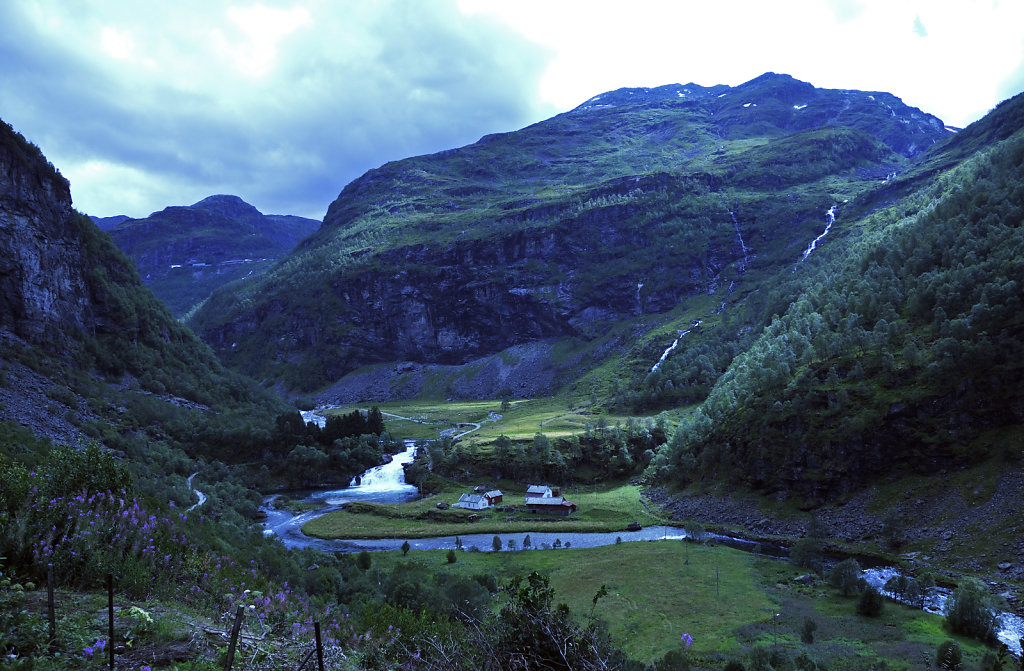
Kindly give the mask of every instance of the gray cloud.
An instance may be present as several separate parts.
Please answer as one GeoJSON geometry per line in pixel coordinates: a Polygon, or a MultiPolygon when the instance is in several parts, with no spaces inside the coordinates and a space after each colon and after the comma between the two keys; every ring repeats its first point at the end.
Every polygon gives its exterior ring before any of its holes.
{"type": "MultiPolygon", "coordinates": [[[[32,140],[70,177],[77,206],[99,216],[124,212],[137,217],[167,205],[188,203],[215,192],[236,193],[266,212],[321,216],[342,187],[360,174],[387,161],[466,144],[487,133],[515,129],[551,114],[533,102],[547,56],[532,44],[484,16],[466,17],[450,2],[313,2],[295,30],[275,40],[257,31],[251,39],[219,3],[150,8],[148,3],[95,3],[74,14],[57,0],[44,0],[41,15],[22,3],[0,3],[0,116],[32,140]]],[[[270,9],[286,11],[292,7],[280,2],[270,9]]]]}

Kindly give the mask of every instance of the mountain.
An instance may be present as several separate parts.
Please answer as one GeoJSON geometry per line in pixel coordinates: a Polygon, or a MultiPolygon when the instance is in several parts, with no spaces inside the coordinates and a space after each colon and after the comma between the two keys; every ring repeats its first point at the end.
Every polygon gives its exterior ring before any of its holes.
{"type": "Polygon", "coordinates": [[[125,221],[130,219],[130,217],[126,215],[117,215],[106,217],[99,217],[90,215],[90,218],[95,225],[102,230],[107,231],[125,221]]]}
{"type": "MultiPolygon", "coordinates": [[[[810,242],[823,232],[831,208],[841,222],[863,215],[856,199],[907,168],[927,149],[953,135],[937,118],[907,106],[890,94],[818,89],[788,76],[769,73],[737,87],[680,85],[648,89],[625,89],[597,96],[574,110],[516,132],[487,136],[467,147],[389,163],[351,182],[330,207],[321,229],[269,272],[214,294],[190,322],[229,366],[306,391],[336,385],[325,395],[343,399],[401,397],[423,394],[464,397],[548,394],[569,384],[602,392],[649,369],[679,332],[708,317],[758,303],[762,287],[789,278],[810,242]],[[613,360],[616,371],[580,384],[588,373],[613,360]]],[[[760,328],[767,306],[762,303],[742,329],[760,328]]],[[[716,376],[728,360],[708,363],[716,376]]],[[[856,233],[835,231],[829,242],[856,233]]]]}
{"type": "MultiPolygon", "coordinates": [[[[112,445],[121,444],[120,431],[132,436],[140,424],[164,439],[174,432],[192,436],[217,426],[222,432],[237,413],[250,418],[286,410],[286,404],[242,377],[225,370],[210,351],[141,284],[134,265],[89,218],[73,210],[69,183],[34,146],[4,122],[0,127],[0,413],[0,420],[11,420],[29,427],[39,436],[75,444],[97,439],[112,445]]],[[[220,443],[209,434],[207,444],[220,443]]]]}
{"type": "Polygon", "coordinates": [[[275,259],[283,256],[319,226],[319,222],[291,215],[265,215],[235,195],[213,195],[190,206],[172,206],[143,219],[124,218],[107,229],[113,241],[134,260],[145,284],[170,307],[175,315],[180,316],[207,297],[214,289],[239,278],[264,271],[275,259]]]}

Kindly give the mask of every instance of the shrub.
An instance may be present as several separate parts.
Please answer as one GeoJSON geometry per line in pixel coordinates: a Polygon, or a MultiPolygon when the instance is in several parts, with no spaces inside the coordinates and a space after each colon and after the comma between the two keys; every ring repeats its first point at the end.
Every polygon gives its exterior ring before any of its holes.
{"type": "Polygon", "coordinates": [[[872,586],[868,586],[862,592],[857,605],[857,613],[864,616],[871,617],[876,617],[881,614],[883,607],[883,598],[877,589],[872,586]]]}
{"type": "Polygon", "coordinates": [[[371,568],[372,560],[370,554],[365,550],[358,553],[356,561],[358,568],[364,571],[369,570],[370,566],[371,568]]]}
{"type": "Polygon", "coordinates": [[[456,555],[454,550],[449,549],[446,556],[447,563],[452,564],[456,563],[456,555]]]}
{"type": "Polygon", "coordinates": [[[860,576],[861,570],[859,563],[855,559],[851,558],[838,563],[829,573],[828,578],[830,584],[841,592],[843,596],[849,596],[861,590],[862,588],[862,580],[860,576]]]}
{"type": "Polygon", "coordinates": [[[811,538],[802,538],[796,541],[790,551],[790,557],[793,563],[801,567],[806,568],[820,574],[823,572],[823,566],[821,558],[821,541],[811,538]]]}
{"type": "Polygon", "coordinates": [[[817,629],[817,625],[815,621],[808,617],[804,622],[801,633],[801,639],[803,643],[810,645],[814,643],[814,633],[817,629]]]}
{"type": "Polygon", "coordinates": [[[985,587],[979,580],[968,578],[962,581],[946,603],[946,615],[948,623],[954,632],[974,637],[987,642],[995,639],[995,618],[992,600],[985,587]]]}

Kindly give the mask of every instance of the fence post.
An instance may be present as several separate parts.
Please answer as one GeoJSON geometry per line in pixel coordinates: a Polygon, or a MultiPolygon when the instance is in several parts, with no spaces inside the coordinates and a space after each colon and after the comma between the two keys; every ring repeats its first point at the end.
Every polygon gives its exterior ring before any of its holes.
{"type": "Polygon", "coordinates": [[[323,653],[322,644],[320,623],[315,621],[314,625],[316,648],[317,653],[318,671],[324,671],[323,653]]]}
{"type": "Polygon", "coordinates": [[[108,646],[109,669],[114,670],[114,616],[113,593],[113,575],[108,573],[106,577],[106,583],[108,594],[108,646]]]}
{"type": "Polygon", "coordinates": [[[49,645],[52,651],[55,645],[56,641],[55,605],[53,567],[52,563],[48,563],[47,568],[48,611],[49,637],[49,645]]]}
{"type": "Polygon", "coordinates": [[[227,657],[225,669],[226,671],[230,671],[232,665],[235,652],[238,635],[244,610],[244,606],[238,606],[231,634],[227,657]]]}

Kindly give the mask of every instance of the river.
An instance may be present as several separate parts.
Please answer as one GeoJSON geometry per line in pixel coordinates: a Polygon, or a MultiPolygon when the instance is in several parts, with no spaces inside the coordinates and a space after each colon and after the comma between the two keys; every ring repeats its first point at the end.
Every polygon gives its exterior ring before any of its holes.
{"type": "MultiPolygon", "coordinates": [[[[267,497],[262,508],[268,515],[263,527],[265,535],[277,535],[287,548],[315,548],[331,552],[383,551],[400,549],[406,541],[413,550],[439,550],[456,549],[460,546],[465,550],[493,551],[492,545],[495,534],[501,539],[502,551],[508,551],[509,540],[513,541],[515,550],[546,549],[557,547],[590,548],[628,542],[686,539],[687,535],[684,529],[672,526],[652,526],[636,531],[602,532],[581,533],[537,530],[526,533],[484,534],[471,534],[413,539],[398,537],[382,539],[317,539],[301,533],[302,526],[313,519],[339,509],[346,503],[353,501],[369,501],[383,503],[399,503],[415,499],[418,495],[416,487],[405,482],[403,465],[412,461],[417,450],[415,441],[405,440],[405,451],[395,455],[390,462],[370,469],[345,488],[307,491],[303,495],[305,501],[327,504],[318,509],[297,515],[273,507],[274,496],[267,497]],[[530,545],[525,544],[529,535],[530,545]]],[[[1020,640],[1024,635],[1024,619],[1010,612],[998,612],[999,628],[997,635],[1017,657],[1022,654],[1020,640]]],[[[746,551],[754,551],[774,556],[787,556],[785,550],[743,539],[707,533],[705,538],[746,551]]],[[[888,580],[898,574],[898,570],[892,567],[866,569],[862,575],[867,582],[891,597],[883,588],[888,580]]],[[[949,591],[941,588],[930,589],[925,604],[925,611],[943,614],[949,591]]]]}

